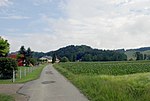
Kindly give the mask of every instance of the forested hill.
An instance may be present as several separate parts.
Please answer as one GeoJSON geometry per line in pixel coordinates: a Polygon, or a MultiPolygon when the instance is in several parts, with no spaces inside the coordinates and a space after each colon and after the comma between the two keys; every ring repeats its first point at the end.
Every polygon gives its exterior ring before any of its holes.
{"type": "Polygon", "coordinates": [[[69,45],[71,46],[64,47],[59,49],[55,51],[50,51],[52,52],[45,53],[45,55],[52,56],[54,54],[56,54],[57,58],[62,59],[60,58],[66,57],[70,60],[68,61],[120,61],[127,60],[127,56],[122,52],[115,51],[109,50],[104,50],[94,49],[88,46],[84,45],[79,46],[69,45]]]}
{"type": "Polygon", "coordinates": [[[140,47],[142,48],[133,49],[129,49],[125,51],[140,51],[138,52],[149,51],[150,49],[150,47],[140,47]]]}
{"type": "Polygon", "coordinates": [[[139,52],[144,55],[145,53],[147,57],[147,59],[150,59],[150,47],[145,47],[134,49],[130,49],[126,50],[122,49],[114,50],[104,50],[94,49],[89,46],[83,45],[79,46],[69,45],[71,46],[64,47],[59,49],[55,51],[51,51],[46,53],[40,52],[33,52],[33,56],[37,58],[40,58],[47,55],[47,56],[51,56],[55,53],[59,59],[64,58],[62,57],[66,57],[71,61],[78,61],[76,60],[85,61],[120,61],[128,59],[129,60],[131,59],[136,60],[135,53],[138,52],[139,52]]]}

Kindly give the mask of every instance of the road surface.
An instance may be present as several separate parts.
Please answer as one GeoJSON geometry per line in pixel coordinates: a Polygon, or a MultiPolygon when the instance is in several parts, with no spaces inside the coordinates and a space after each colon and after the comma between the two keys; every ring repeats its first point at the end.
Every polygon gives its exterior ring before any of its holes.
{"type": "Polygon", "coordinates": [[[52,65],[47,65],[43,70],[39,79],[37,80],[26,83],[20,90],[19,93],[24,94],[28,96],[29,96],[29,101],[89,101],[84,95],[80,93],[78,89],[74,86],[64,77],[54,69],[52,65]]]}

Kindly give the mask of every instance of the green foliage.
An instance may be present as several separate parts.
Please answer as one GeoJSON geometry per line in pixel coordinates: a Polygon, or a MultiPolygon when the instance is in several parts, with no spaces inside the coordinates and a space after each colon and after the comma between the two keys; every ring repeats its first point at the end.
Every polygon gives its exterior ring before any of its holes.
{"type": "Polygon", "coordinates": [[[60,62],[69,62],[69,59],[66,57],[62,57],[64,58],[61,58],[60,62]]]}
{"type": "Polygon", "coordinates": [[[20,51],[19,49],[19,53],[25,55],[26,54],[26,50],[23,45],[22,47],[21,45],[20,51]]]}
{"type": "Polygon", "coordinates": [[[16,60],[9,58],[0,58],[0,78],[7,79],[9,79],[13,77],[13,70],[17,71],[18,70],[16,60]]]}
{"type": "Polygon", "coordinates": [[[99,75],[123,75],[130,74],[139,73],[150,72],[150,62],[146,62],[140,61],[142,62],[138,61],[140,62],[92,62],[86,63],[86,62],[70,63],[60,63],[61,66],[66,69],[75,74],[83,74],[90,75],[88,74],[94,75],[92,74],[99,75]]]}
{"type": "Polygon", "coordinates": [[[37,63],[37,59],[33,58],[29,58],[29,60],[28,60],[31,64],[35,66],[37,63]]]}
{"type": "Polygon", "coordinates": [[[4,94],[0,94],[0,101],[15,101],[15,100],[12,96],[4,94]]]}
{"type": "Polygon", "coordinates": [[[28,57],[32,58],[32,52],[30,48],[29,47],[26,51],[26,57],[28,57]]]}
{"type": "Polygon", "coordinates": [[[27,50],[23,47],[25,46],[21,46],[20,50],[19,51],[18,58],[22,58],[24,62],[25,61],[24,65],[25,64],[27,66],[31,65],[30,64],[34,65],[38,62],[37,61],[36,59],[32,57],[32,53],[33,53],[29,47],[27,50]]]}
{"type": "MultiPolygon", "coordinates": [[[[41,65],[37,66],[39,67],[34,67],[32,68],[37,68],[31,73],[30,73],[26,76],[22,77],[22,79],[19,78],[19,75],[16,79],[16,83],[23,83],[31,81],[39,78],[43,69],[47,64],[43,64],[41,65]]],[[[23,70],[26,68],[26,69],[30,67],[19,67],[23,70]]]]}
{"type": "MultiPolygon", "coordinates": [[[[24,74],[22,74],[22,78],[20,80],[20,73],[18,72],[17,74],[15,83],[23,83],[31,81],[39,78],[39,76],[40,76],[43,69],[47,64],[41,64],[41,65],[34,67],[33,66],[34,70],[30,73],[28,74],[27,72],[27,76],[24,76],[24,74]]],[[[0,80],[0,84],[15,84],[11,81],[13,80],[7,79],[9,80],[0,80]]],[[[23,73],[25,71],[26,70],[24,69],[29,70],[27,69],[32,67],[26,67],[22,66],[24,67],[18,67],[18,71],[19,70],[21,69],[23,73]]]]}
{"type": "Polygon", "coordinates": [[[54,53],[52,57],[52,63],[55,63],[56,61],[56,54],[54,53]]]}
{"type": "Polygon", "coordinates": [[[0,37],[0,57],[4,57],[9,53],[9,49],[10,49],[8,41],[3,39],[4,38],[0,37]]]}
{"type": "Polygon", "coordinates": [[[137,52],[135,53],[136,59],[137,60],[143,60],[143,54],[139,53],[141,52],[137,52]]]}
{"type": "Polygon", "coordinates": [[[75,85],[88,97],[90,101],[149,101],[150,97],[150,78],[149,80],[150,72],[150,61],[141,61],[135,62],[137,61],[133,61],[131,62],[100,62],[82,63],[78,62],[74,63],[62,63],[56,64],[54,65],[57,70],[58,70],[70,80],[75,85]],[[147,73],[144,72],[149,72],[147,73]]]}
{"type": "Polygon", "coordinates": [[[84,61],[92,61],[92,55],[90,54],[85,54],[82,58],[81,60],[84,61]]]}
{"type": "Polygon", "coordinates": [[[61,48],[58,50],[46,53],[46,55],[50,56],[51,54],[51,57],[54,53],[58,55],[57,56],[60,60],[62,57],[66,57],[70,60],[69,61],[73,62],[78,60],[83,61],[122,61],[127,60],[127,56],[122,52],[113,51],[109,50],[104,50],[92,49],[91,47],[83,45],[79,46],[69,45],[71,46],[69,46],[62,48],[61,48]]]}
{"type": "Polygon", "coordinates": [[[45,53],[41,52],[32,52],[33,59],[34,58],[41,58],[41,57],[45,56],[45,53]]]}

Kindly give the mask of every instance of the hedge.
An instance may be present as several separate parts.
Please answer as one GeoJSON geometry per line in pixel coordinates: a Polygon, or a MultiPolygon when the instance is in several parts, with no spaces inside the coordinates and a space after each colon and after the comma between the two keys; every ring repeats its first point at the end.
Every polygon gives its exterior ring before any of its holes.
{"type": "Polygon", "coordinates": [[[11,79],[13,76],[13,70],[17,71],[18,70],[17,63],[15,59],[2,57],[0,59],[0,78],[3,79],[11,79]]]}

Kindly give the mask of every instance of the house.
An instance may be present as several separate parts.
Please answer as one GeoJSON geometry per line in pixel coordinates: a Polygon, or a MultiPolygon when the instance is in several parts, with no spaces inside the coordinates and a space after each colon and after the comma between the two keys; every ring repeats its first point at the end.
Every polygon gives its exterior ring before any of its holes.
{"type": "Polygon", "coordinates": [[[57,57],[55,62],[57,63],[61,62],[60,61],[57,57]]]}
{"type": "Polygon", "coordinates": [[[18,59],[17,53],[12,53],[7,56],[10,58],[12,58],[16,60],[19,67],[20,66],[24,66],[24,63],[23,65],[24,61],[24,56],[22,55],[20,55],[18,59]]]}
{"type": "Polygon", "coordinates": [[[46,61],[49,63],[52,62],[52,57],[50,56],[44,56],[40,58],[39,59],[39,60],[46,61]]]}

